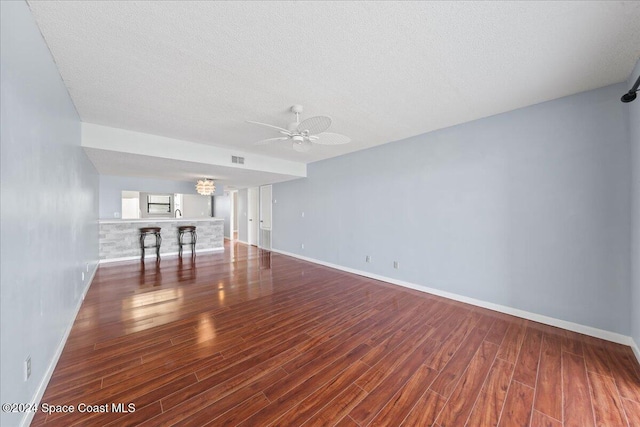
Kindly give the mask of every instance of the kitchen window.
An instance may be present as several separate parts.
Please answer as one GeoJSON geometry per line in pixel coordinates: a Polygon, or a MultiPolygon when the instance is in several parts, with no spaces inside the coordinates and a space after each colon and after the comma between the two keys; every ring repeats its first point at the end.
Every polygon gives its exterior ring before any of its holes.
{"type": "Polygon", "coordinates": [[[171,208],[172,204],[171,195],[153,195],[151,194],[147,196],[147,213],[150,215],[172,215],[172,210],[171,208]]]}

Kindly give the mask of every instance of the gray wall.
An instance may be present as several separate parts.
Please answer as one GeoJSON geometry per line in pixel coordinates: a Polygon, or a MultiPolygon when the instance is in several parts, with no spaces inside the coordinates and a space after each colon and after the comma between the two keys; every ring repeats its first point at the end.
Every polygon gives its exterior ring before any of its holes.
{"type": "Polygon", "coordinates": [[[627,114],[619,98],[628,86],[623,83],[532,106],[309,165],[307,178],[273,185],[274,248],[400,280],[627,335],[630,335],[630,171],[627,114]],[[400,262],[399,270],[392,269],[394,259],[400,262]],[[372,264],[365,263],[365,255],[372,256],[372,264]]]}
{"type": "MultiPolygon", "coordinates": [[[[640,99],[637,99],[633,102],[625,105],[629,112],[629,120],[630,138],[632,150],[632,222],[632,280],[631,285],[632,289],[631,293],[632,309],[632,329],[631,333],[636,345],[640,346],[640,99]]],[[[626,91],[633,85],[640,74],[640,60],[639,60],[627,83],[626,91]]]]}
{"type": "Polygon", "coordinates": [[[242,189],[238,190],[237,194],[238,214],[237,213],[238,221],[238,240],[244,242],[248,242],[248,189],[242,189]]]}
{"type": "MultiPolygon", "coordinates": [[[[0,4],[1,28],[1,134],[1,287],[1,402],[32,403],[48,371],[67,328],[71,326],[86,283],[96,266],[98,255],[98,175],[80,146],[80,120],[55,65],[25,2],[2,2],[0,4]],[[23,378],[24,361],[29,354],[32,358],[32,376],[27,382],[23,378]],[[85,283],[81,278],[81,271],[86,273],[85,283]],[[87,262],[90,272],[86,274],[87,262]]],[[[0,425],[15,426],[20,423],[21,413],[1,413],[0,425]]]]}
{"type": "Polygon", "coordinates": [[[231,198],[228,194],[219,196],[217,195],[213,196],[214,202],[213,212],[215,217],[224,219],[224,237],[231,238],[230,222],[231,216],[231,198]]]}
{"type": "Polygon", "coordinates": [[[195,190],[195,182],[176,181],[147,178],[116,176],[100,175],[99,180],[100,189],[99,204],[99,217],[102,219],[114,219],[114,212],[121,213],[121,203],[122,191],[128,190],[132,191],[168,193],[197,194],[195,190]]]}

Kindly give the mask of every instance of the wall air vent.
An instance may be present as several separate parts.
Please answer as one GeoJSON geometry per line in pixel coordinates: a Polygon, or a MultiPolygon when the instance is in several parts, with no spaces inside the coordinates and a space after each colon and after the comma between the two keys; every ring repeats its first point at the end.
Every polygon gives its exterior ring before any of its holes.
{"type": "Polygon", "coordinates": [[[244,164],[245,159],[244,157],[236,156],[232,156],[232,163],[237,164],[244,164]]]}

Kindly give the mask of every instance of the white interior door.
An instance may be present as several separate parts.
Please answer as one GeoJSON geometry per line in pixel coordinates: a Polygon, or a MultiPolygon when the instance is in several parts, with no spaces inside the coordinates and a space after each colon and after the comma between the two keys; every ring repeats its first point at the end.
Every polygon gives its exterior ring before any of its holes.
{"type": "Polygon", "coordinates": [[[259,247],[270,250],[271,246],[272,218],[272,185],[260,186],[260,226],[259,247]]]}
{"type": "Polygon", "coordinates": [[[237,192],[232,190],[229,194],[230,198],[230,240],[235,240],[235,233],[237,230],[237,209],[236,200],[237,192]]]}
{"type": "Polygon", "coordinates": [[[248,188],[248,198],[247,209],[248,223],[247,227],[248,233],[248,243],[251,245],[258,245],[258,235],[259,213],[259,209],[258,188],[248,188]]]}

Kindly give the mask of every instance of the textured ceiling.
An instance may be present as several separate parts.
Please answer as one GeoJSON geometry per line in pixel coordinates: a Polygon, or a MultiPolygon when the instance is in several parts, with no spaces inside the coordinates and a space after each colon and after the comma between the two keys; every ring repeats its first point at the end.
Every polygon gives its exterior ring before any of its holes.
{"type": "Polygon", "coordinates": [[[305,162],[315,161],[626,80],[640,54],[640,2],[292,2],[28,1],[83,121],[305,162]],[[289,145],[254,146],[253,142],[279,134],[244,122],[254,120],[283,126],[292,119],[287,109],[294,103],[306,107],[302,118],[321,114],[333,117],[332,131],[351,136],[353,143],[334,147],[315,146],[309,153],[295,153],[289,145]]]}

